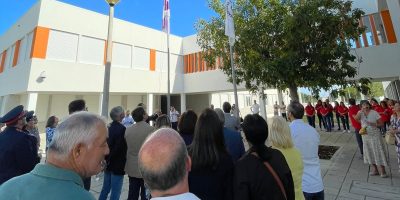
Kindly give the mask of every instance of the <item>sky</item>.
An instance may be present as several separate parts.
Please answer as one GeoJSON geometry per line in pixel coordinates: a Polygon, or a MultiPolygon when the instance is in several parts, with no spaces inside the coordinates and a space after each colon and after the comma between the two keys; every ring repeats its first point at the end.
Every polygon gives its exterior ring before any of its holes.
{"type": "MultiPolygon", "coordinates": [[[[171,14],[171,34],[182,36],[188,36],[196,33],[194,26],[197,21],[201,18],[207,20],[216,15],[213,11],[208,8],[207,0],[170,0],[171,14]]],[[[121,0],[115,7],[115,17],[121,19],[159,30],[161,30],[163,2],[163,0],[121,0]]],[[[0,6],[0,37],[7,30],[35,4],[39,0],[12,0],[6,8],[3,3],[3,6],[0,6]]],[[[73,5],[107,15],[108,15],[108,4],[103,0],[59,0],[59,1],[73,5]]],[[[6,0],[0,0],[1,2],[6,0]]]]}

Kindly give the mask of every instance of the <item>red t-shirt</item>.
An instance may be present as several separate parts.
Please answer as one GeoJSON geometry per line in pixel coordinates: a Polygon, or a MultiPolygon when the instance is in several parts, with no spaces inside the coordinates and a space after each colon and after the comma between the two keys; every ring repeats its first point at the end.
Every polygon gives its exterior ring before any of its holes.
{"type": "Polygon", "coordinates": [[[357,105],[353,105],[351,106],[350,106],[348,111],[350,120],[352,125],[355,129],[361,129],[361,125],[358,121],[354,119],[353,115],[357,115],[358,111],[362,110],[357,105]]]}
{"type": "Polygon", "coordinates": [[[341,116],[343,116],[347,115],[348,111],[348,108],[345,106],[338,106],[337,111],[341,116]]]}
{"type": "Polygon", "coordinates": [[[329,108],[325,107],[321,107],[320,112],[323,116],[326,116],[329,112],[329,108]]]}
{"type": "Polygon", "coordinates": [[[320,104],[316,104],[315,108],[317,112],[318,115],[322,114],[320,112],[321,107],[322,109],[322,105],[320,104]]]}
{"type": "Polygon", "coordinates": [[[307,105],[305,108],[306,115],[309,116],[313,116],[315,114],[315,110],[313,106],[307,105]]]}
{"type": "Polygon", "coordinates": [[[328,104],[328,112],[333,112],[333,110],[334,110],[332,105],[330,104],[328,104]]]}
{"type": "Polygon", "coordinates": [[[381,119],[383,122],[387,122],[391,119],[390,118],[386,113],[385,115],[385,110],[382,106],[378,105],[375,105],[374,110],[379,113],[380,117],[381,115],[381,119]]]}

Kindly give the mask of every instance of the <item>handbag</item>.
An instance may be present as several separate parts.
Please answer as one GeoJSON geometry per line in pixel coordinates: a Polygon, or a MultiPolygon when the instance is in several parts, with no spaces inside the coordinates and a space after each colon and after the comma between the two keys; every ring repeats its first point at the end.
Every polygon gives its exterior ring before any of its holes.
{"type": "MultiPolygon", "coordinates": [[[[286,192],[282,182],[277,174],[270,164],[266,161],[263,162],[263,163],[274,178],[278,185],[283,195],[285,200],[287,200],[286,192]]],[[[252,154],[256,156],[257,157],[259,156],[254,152],[252,154]]]]}
{"type": "Polygon", "coordinates": [[[395,136],[391,134],[388,132],[385,134],[385,139],[387,144],[390,145],[394,145],[395,143],[395,136]]]}
{"type": "Polygon", "coordinates": [[[359,131],[359,134],[362,135],[366,135],[367,133],[367,128],[366,127],[362,127],[359,131]]]}

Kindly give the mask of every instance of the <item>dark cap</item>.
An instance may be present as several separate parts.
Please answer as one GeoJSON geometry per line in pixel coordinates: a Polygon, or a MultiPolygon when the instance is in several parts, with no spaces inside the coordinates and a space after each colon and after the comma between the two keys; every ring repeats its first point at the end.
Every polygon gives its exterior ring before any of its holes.
{"type": "Polygon", "coordinates": [[[26,111],[25,113],[24,108],[22,105],[19,105],[11,110],[6,114],[2,117],[0,119],[0,123],[11,124],[15,122],[20,119],[26,115],[26,111]]]}
{"type": "Polygon", "coordinates": [[[28,122],[34,118],[34,111],[30,111],[26,113],[26,121],[28,122]]]}

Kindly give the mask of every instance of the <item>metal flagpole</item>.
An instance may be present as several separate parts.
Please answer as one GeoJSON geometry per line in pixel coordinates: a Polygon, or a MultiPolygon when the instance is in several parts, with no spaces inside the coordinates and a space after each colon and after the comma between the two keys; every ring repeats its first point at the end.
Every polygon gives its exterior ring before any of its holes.
{"type": "Polygon", "coordinates": [[[240,123],[239,112],[239,108],[237,92],[236,77],[236,72],[234,64],[233,46],[235,42],[235,37],[234,22],[233,18],[232,1],[230,0],[226,0],[226,9],[225,30],[225,35],[228,36],[229,40],[230,52],[231,68],[232,72],[232,78],[234,94],[236,108],[234,112],[234,114],[238,121],[238,123],[240,123]]]}
{"type": "Polygon", "coordinates": [[[170,34],[168,29],[167,36],[167,59],[168,65],[167,65],[168,67],[167,72],[168,70],[167,74],[168,84],[167,103],[167,116],[170,116],[170,106],[171,108],[170,101],[170,47],[169,42],[170,34]]]}

